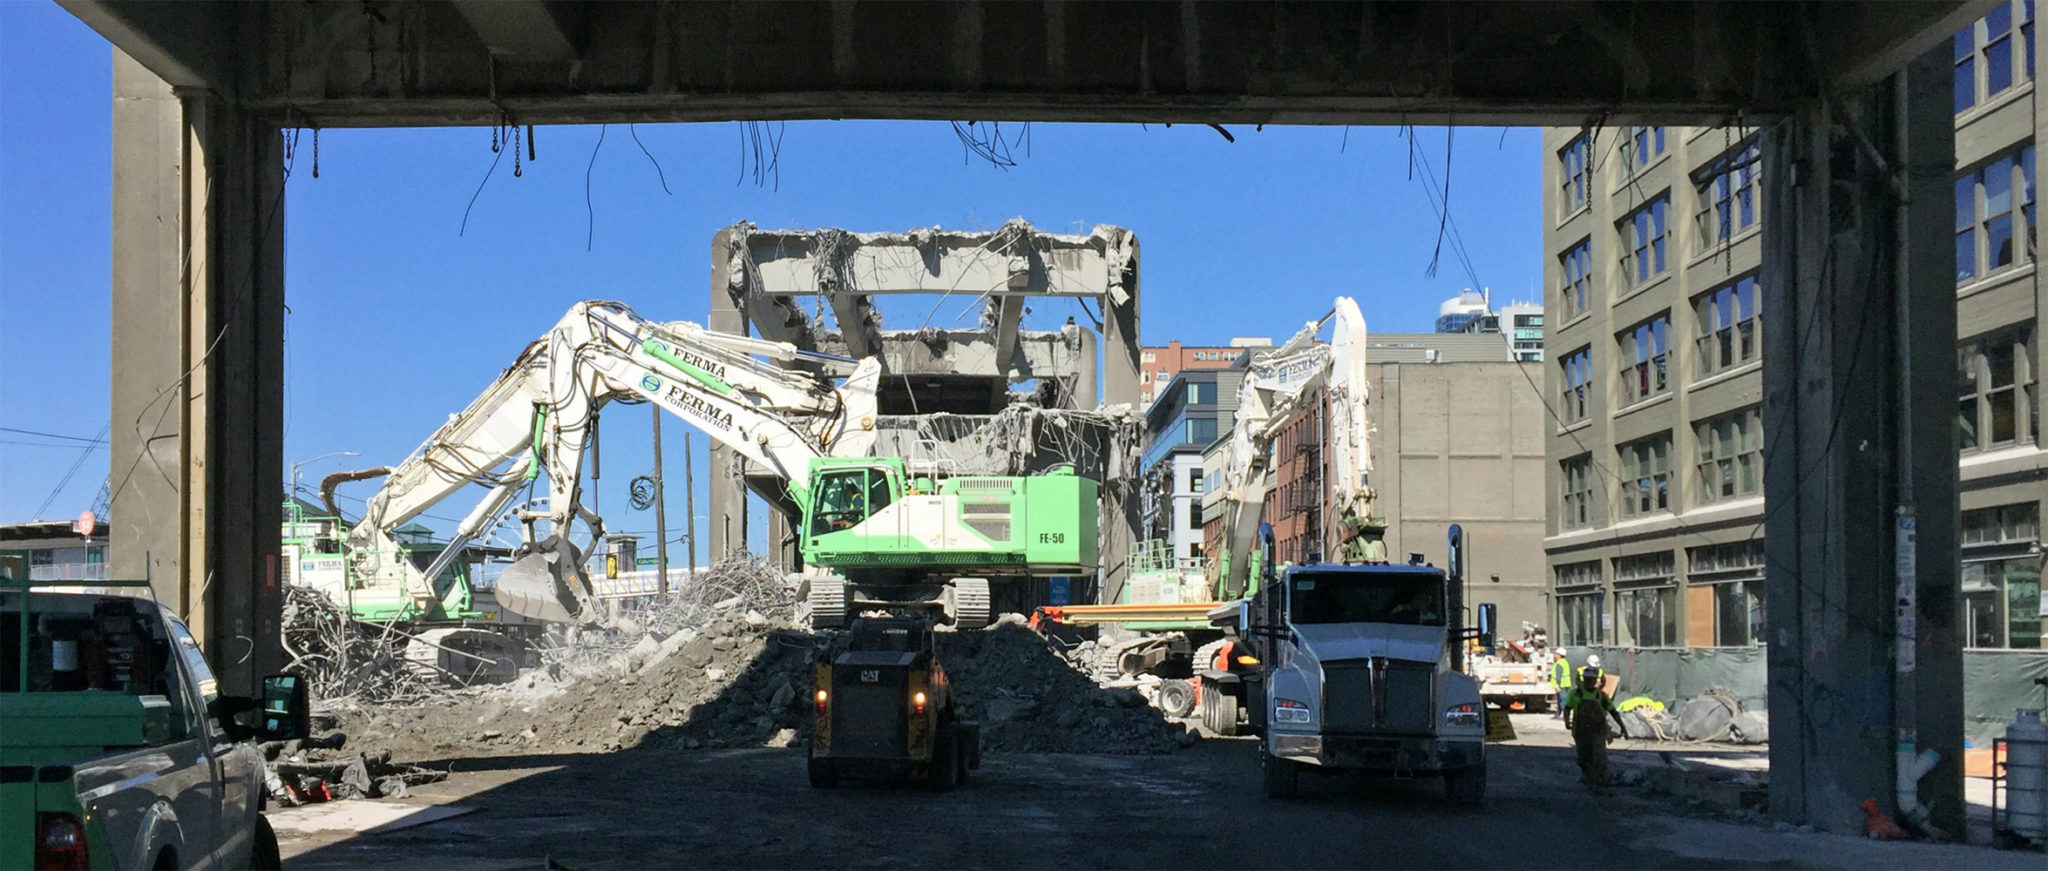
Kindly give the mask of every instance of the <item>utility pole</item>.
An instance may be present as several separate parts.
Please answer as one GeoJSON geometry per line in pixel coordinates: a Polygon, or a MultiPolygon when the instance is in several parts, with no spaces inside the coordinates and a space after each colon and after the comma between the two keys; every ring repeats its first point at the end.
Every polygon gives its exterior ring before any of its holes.
{"type": "Polygon", "coordinates": [[[693,456],[691,444],[692,435],[686,431],[684,438],[685,449],[684,468],[686,493],[686,527],[688,531],[685,536],[689,549],[688,566],[693,580],[697,566],[695,553],[696,533],[694,506],[693,456]]]}
{"type": "Polygon", "coordinates": [[[665,597],[669,593],[668,570],[668,542],[665,518],[665,490],[661,433],[662,408],[659,404],[649,403],[652,414],[653,472],[655,496],[655,516],[657,531],[658,594],[665,597]]]}

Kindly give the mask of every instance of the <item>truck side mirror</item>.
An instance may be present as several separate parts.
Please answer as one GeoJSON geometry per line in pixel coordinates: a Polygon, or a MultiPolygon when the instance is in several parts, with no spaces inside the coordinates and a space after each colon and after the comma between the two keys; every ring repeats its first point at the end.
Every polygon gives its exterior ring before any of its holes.
{"type": "Polygon", "coordinates": [[[1497,605],[1493,603],[1482,603],[1477,606],[1477,624],[1480,645],[1487,648],[1494,648],[1497,638],[1497,605]]]}
{"type": "Polygon", "coordinates": [[[260,699],[258,737],[266,741],[282,741],[306,738],[310,733],[310,706],[307,686],[299,676],[288,674],[274,674],[263,679],[260,699]]]}

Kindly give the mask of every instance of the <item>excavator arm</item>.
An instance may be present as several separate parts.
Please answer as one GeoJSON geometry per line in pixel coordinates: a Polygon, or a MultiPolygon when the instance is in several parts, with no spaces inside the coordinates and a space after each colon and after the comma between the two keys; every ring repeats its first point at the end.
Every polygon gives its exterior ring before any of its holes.
{"type": "Polygon", "coordinates": [[[1251,554],[1255,551],[1274,439],[1308,409],[1319,388],[1328,396],[1333,509],[1339,517],[1370,517],[1373,496],[1366,477],[1370,469],[1368,405],[1369,385],[1366,374],[1366,324],[1354,299],[1339,296],[1329,315],[1308,323],[1281,347],[1254,362],[1239,392],[1239,405],[1222,471],[1226,567],[1220,592],[1225,600],[1246,594],[1250,583],[1251,554]],[[1334,320],[1334,335],[1328,344],[1318,344],[1315,337],[1334,320]]]}
{"type": "Polygon", "coordinates": [[[689,322],[651,323],[618,302],[590,301],[575,305],[466,409],[453,417],[390,474],[350,533],[349,550],[357,574],[401,581],[416,597],[433,595],[430,581],[475,538],[497,522],[520,492],[546,479],[547,501],[543,509],[519,512],[524,540],[513,564],[499,578],[498,599],[508,611],[551,622],[596,622],[581,552],[568,537],[573,521],[582,519],[597,540],[602,534],[602,521],[581,506],[580,475],[594,420],[606,403],[623,400],[652,401],[743,456],[782,475],[794,492],[807,490],[810,459],[821,456],[863,456],[872,448],[880,363],[801,351],[792,345],[709,331],[689,322]],[[471,483],[489,491],[459,525],[454,540],[431,565],[419,570],[397,556],[393,531],[471,483]],[[772,362],[806,361],[847,378],[835,388],[811,374],[777,367],[772,362]]]}

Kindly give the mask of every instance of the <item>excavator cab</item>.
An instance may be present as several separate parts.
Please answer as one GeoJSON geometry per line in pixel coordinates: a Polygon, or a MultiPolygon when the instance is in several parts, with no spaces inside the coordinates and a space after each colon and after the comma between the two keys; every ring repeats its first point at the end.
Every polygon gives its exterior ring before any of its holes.
{"type": "Polygon", "coordinates": [[[811,487],[811,503],[806,506],[809,535],[815,537],[851,530],[899,498],[902,490],[901,476],[892,467],[864,465],[855,467],[832,469],[818,473],[811,487]]]}

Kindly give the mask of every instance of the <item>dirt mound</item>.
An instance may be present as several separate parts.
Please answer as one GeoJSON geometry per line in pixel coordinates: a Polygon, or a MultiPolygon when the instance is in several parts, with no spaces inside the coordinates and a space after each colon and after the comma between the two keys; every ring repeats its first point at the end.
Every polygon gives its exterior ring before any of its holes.
{"type": "Polygon", "coordinates": [[[1196,733],[1186,726],[1168,721],[1139,693],[1130,689],[1106,689],[1098,686],[1047,645],[1044,639],[1024,626],[1009,620],[983,632],[951,633],[941,636],[940,656],[966,717],[981,722],[984,749],[997,751],[1137,754],[1170,752],[1193,743],[1196,733]]]}

